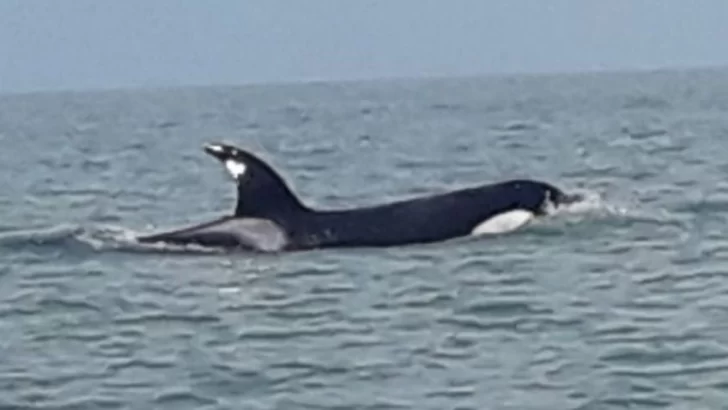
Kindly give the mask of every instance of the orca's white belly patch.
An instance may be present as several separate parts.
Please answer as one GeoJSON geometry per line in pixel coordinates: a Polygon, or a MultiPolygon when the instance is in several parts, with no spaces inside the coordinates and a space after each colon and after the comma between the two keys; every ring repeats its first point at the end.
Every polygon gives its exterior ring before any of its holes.
{"type": "Polygon", "coordinates": [[[471,235],[477,235],[500,234],[514,231],[527,224],[534,218],[534,214],[532,212],[525,210],[517,209],[495,215],[480,223],[472,230],[471,235]]]}

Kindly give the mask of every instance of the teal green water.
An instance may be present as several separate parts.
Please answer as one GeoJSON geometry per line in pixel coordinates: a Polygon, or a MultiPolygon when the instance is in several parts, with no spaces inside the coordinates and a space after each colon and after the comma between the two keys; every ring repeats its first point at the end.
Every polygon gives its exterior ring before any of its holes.
{"type": "Polygon", "coordinates": [[[728,71],[669,72],[236,87],[223,87],[0,96],[0,334],[0,408],[135,409],[720,409],[728,402],[728,71]],[[235,191],[221,167],[200,150],[204,142],[226,140],[257,151],[279,169],[306,202],[324,207],[374,203],[514,177],[535,177],[587,194],[588,201],[510,235],[401,248],[329,250],[277,255],[222,254],[205,250],[152,249],[133,244],[133,234],[203,221],[231,210],[235,191]]]}

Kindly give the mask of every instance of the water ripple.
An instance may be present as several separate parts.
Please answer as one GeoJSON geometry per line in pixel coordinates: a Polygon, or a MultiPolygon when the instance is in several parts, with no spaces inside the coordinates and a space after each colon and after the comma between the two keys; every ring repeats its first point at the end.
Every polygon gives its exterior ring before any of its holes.
{"type": "Polygon", "coordinates": [[[726,73],[668,73],[523,77],[178,89],[0,96],[0,137],[8,141],[0,167],[3,172],[0,241],[0,408],[408,409],[502,409],[723,408],[728,400],[728,295],[727,186],[724,179],[727,118],[718,108],[725,99],[726,73]],[[410,247],[324,251],[264,256],[207,249],[139,245],[133,237],[167,223],[182,223],[228,212],[236,192],[220,178],[220,167],[198,149],[212,135],[234,135],[239,144],[257,149],[279,166],[307,202],[349,206],[512,177],[539,177],[587,195],[587,200],[557,212],[513,234],[410,247]]]}

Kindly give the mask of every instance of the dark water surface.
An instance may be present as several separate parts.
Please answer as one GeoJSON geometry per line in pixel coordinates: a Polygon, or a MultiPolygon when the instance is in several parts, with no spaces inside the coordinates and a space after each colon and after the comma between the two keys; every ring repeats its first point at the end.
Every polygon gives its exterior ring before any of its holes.
{"type": "Polygon", "coordinates": [[[86,409],[713,409],[728,407],[728,71],[695,71],[681,72],[205,88],[0,96],[0,404],[3,408],[86,409]],[[308,203],[326,207],[373,203],[513,177],[536,177],[588,194],[589,201],[510,235],[403,248],[318,251],[269,256],[148,248],[133,244],[133,234],[204,221],[232,209],[234,188],[219,164],[201,151],[201,143],[224,139],[259,152],[279,169],[308,203]]]}

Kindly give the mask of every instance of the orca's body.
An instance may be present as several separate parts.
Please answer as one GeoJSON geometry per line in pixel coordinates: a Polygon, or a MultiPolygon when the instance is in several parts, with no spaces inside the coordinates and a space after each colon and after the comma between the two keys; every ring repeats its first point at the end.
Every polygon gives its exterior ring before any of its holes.
{"type": "Polygon", "coordinates": [[[431,243],[471,235],[495,234],[514,230],[526,224],[534,218],[545,214],[550,206],[556,207],[582,199],[577,195],[568,195],[550,184],[531,180],[513,180],[373,206],[338,210],[314,210],[301,203],[278,174],[267,163],[250,153],[229,145],[216,144],[206,146],[205,151],[221,160],[238,184],[238,203],[234,214],[214,221],[183,229],[137,238],[141,243],[162,242],[176,244],[195,244],[212,247],[237,248],[265,252],[271,252],[340,247],[376,247],[431,243]]]}

